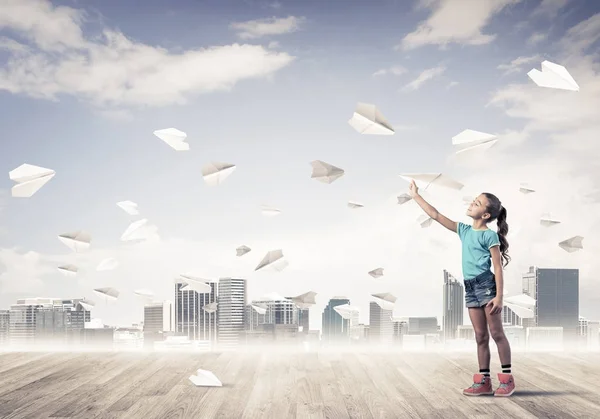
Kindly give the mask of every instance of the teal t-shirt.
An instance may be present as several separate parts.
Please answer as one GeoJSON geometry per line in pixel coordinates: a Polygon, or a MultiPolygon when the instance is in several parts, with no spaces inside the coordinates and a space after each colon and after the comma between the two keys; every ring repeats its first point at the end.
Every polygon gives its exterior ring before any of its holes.
{"type": "Polygon", "coordinates": [[[472,279],[480,274],[491,269],[491,255],[490,250],[492,247],[500,245],[499,237],[497,232],[487,229],[475,229],[470,225],[458,221],[457,226],[457,231],[462,243],[462,261],[463,279],[468,280],[472,279]]]}

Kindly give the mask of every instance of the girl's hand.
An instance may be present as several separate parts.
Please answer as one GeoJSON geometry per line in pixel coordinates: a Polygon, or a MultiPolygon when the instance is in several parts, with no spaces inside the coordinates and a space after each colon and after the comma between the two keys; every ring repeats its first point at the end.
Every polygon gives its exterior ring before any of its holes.
{"type": "Polygon", "coordinates": [[[503,303],[502,298],[498,296],[491,300],[489,304],[491,308],[490,313],[492,315],[498,314],[502,312],[503,303]]]}
{"type": "Polygon", "coordinates": [[[411,180],[411,182],[409,188],[409,193],[412,198],[418,196],[418,188],[414,180],[411,180]]]}

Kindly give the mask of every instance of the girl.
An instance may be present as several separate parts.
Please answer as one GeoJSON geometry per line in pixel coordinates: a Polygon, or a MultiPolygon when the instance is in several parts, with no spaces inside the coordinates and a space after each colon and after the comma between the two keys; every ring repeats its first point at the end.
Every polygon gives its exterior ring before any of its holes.
{"type": "Polygon", "coordinates": [[[466,395],[475,396],[493,394],[497,396],[511,396],[515,390],[515,385],[511,370],[511,349],[503,330],[501,317],[503,298],[503,268],[510,260],[508,253],[506,210],[496,196],[490,193],[483,193],[474,199],[467,211],[467,215],[473,219],[473,226],[458,222],[452,221],[440,213],[419,195],[418,188],[413,180],[410,185],[410,195],[431,218],[450,230],[457,233],[462,242],[462,266],[465,288],[465,299],[471,321],[474,328],[477,345],[478,360],[480,369],[478,374],[474,374],[473,384],[462,392],[466,395]],[[490,356],[488,326],[491,335],[497,345],[503,373],[498,373],[499,387],[493,392],[490,375],[490,356]],[[487,227],[488,222],[497,220],[498,231],[494,232],[487,227]],[[494,272],[490,271],[492,262],[494,267],[494,272]]]}

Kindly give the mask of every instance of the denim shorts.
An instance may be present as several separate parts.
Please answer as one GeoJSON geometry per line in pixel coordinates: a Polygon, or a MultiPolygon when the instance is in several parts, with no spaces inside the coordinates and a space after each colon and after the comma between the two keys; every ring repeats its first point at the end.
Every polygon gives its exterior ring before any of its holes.
{"type": "Polygon", "coordinates": [[[489,303],[492,299],[496,297],[497,292],[495,276],[491,271],[486,271],[471,279],[464,280],[465,290],[465,302],[467,308],[482,307],[489,303]]]}

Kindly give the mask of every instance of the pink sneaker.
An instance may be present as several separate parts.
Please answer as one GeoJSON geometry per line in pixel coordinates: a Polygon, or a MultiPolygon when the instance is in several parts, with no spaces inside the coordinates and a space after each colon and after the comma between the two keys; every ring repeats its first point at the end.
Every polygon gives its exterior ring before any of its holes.
{"type": "Polygon", "coordinates": [[[468,396],[491,395],[495,393],[492,388],[491,379],[490,377],[486,377],[482,374],[474,374],[473,379],[473,383],[470,387],[463,390],[463,394],[468,396]]]}
{"type": "Polygon", "coordinates": [[[506,397],[510,396],[514,393],[515,389],[515,385],[514,380],[512,374],[504,373],[498,373],[498,378],[500,383],[499,386],[494,393],[494,396],[501,396],[506,397]]]}

